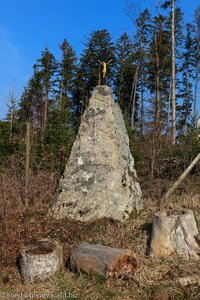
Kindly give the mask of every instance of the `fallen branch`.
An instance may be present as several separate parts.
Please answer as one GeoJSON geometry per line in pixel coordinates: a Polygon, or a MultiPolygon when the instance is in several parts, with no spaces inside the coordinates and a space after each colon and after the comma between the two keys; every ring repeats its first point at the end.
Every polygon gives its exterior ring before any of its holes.
{"type": "Polygon", "coordinates": [[[181,286],[194,285],[200,285],[200,276],[186,276],[188,277],[179,278],[173,282],[176,284],[180,284],[181,286]]]}
{"type": "Polygon", "coordinates": [[[166,280],[161,283],[164,285],[179,285],[183,287],[187,286],[188,285],[200,285],[200,276],[196,275],[190,276],[182,277],[172,280],[166,280]]]}
{"type": "Polygon", "coordinates": [[[188,167],[182,174],[179,178],[168,191],[161,200],[160,203],[160,207],[164,202],[168,201],[167,200],[170,196],[175,190],[182,182],[192,169],[197,163],[200,159],[200,152],[188,167]]]}

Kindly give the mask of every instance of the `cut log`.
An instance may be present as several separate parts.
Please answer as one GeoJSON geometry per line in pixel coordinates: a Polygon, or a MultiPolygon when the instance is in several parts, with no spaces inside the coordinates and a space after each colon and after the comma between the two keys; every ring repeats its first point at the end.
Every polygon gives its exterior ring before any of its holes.
{"type": "Polygon", "coordinates": [[[154,256],[159,256],[170,255],[174,254],[182,257],[188,259],[199,259],[200,252],[200,248],[198,238],[199,233],[197,227],[196,221],[193,213],[191,210],[181,211],[175,212],[165,211],[155,214],[153,221],[151,238],[150,249],[150,254],[154,256]]]}
{"type": "Polygon", "coordinates": [[[137,256],[133,251],[127,249],[115,248],[99,245],[94,245],[86,243],[81,243],[77,249],[72,252],[71,261],[71,265],[72,269],[79,272],[83,272],[92,275],[100,275],[106,278],[109,277],[118,277],[123,274],[133,273],[134,270],[138,267],[139,263],[137,256]]]}
{"type": "Polygon", "coordinates": [[[63,254],[62,247],[59,242],[53,240],[47,239],[41,239],[34,243],[22,247],[20,251],[20,268],[22,280],[23,283],[28,283],[33,282],[42,281],[52,276],[62,267],[63,263],[63,254]]]}

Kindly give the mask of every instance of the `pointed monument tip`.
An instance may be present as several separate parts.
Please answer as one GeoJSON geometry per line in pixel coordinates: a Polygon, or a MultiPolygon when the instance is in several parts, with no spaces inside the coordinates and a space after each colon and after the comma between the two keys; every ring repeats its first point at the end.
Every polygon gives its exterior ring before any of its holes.
{"type": "Polygon", "coordinates": [[[98,92],[100,94],[104,96],[108,96],[112,95],[112,89],[107,85],[99,85],[94,88],[94,92],[98,92]]]}
{"type": "Polygon", "coordinates": [[[94,88],[102,87],[105,88],[109,88],[109,89],[111,88],[107,85],[98,85],[94,88]]]}

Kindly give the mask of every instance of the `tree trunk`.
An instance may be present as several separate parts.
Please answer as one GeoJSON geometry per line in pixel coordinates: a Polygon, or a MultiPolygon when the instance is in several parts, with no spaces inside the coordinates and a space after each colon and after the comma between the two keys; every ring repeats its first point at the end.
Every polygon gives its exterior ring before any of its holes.
{"type": "Polygon", "coordinates": [[[30,122],[27,122],[26,127],[26,150],[25,167],[25,207],[28,207],[28,194],[29,178],[30,161],[30,122]]]}
{"type": "MultiPolygon", "coordinates": [[[[197,100],[198,90],[199,76],[198,78],[199,74],[199,62],[196,63],[195,74],[196,72],[195,77],[195,88],[194,103],[193,114],[195,126],[196,126],[197,120],[197,100]]],[[[200,50],[199,48],[198,51],[200,50]]]]}
{"type": "Polygon", "coordinates": [[[48,93],[47,88],[45,92],[45,96],[44,111],[44,116],[43,127],[44,131],[46,129],[48,114],[48,93]]]}
{"type": "Polygon", "coordinates": [[[200,249],[198,239],[198,231],[196,221],[194,215],[192,211],[188,210],[189,211],[182,211],[174,212],[164,211],[160,213],[155,214],[153,221],[151,239],[150,247],[150,251],[151,255],[155,256],[176,255],[180,256],[186,259],[199,259],[200,249]]]}
{"type": "Polygon", "coordinates": [[[59,102],[59,106],[58,107],[60,113],[62,105],[63,90],[63,74],[62,77],[60,87],[60,91],[59,102]]]}
{"type": "Polygon", "coordinates": [[[168,101],[168,108],[167,123],[167,128],[168,136],[170,133],[170,122],[171,108],[171,89],[172,91],[171,82],[171,78],[170,80],[170,87],[168,101]]]}
{"type": "MultiPolygon", "coordinates": [[[[119,97],[118,102],[121,109],[123,112],[123,90],[122,86],[123,78],[123,71],[122,66],[120,71],[119,86],[119,97]]],[[[121,61],[121,64],[123,64],[123,61],[121,61]]]]}
{"type": "Polygon", "coordinates": [[[9,139],[10,143],[12,142],[12,138],[13,126],[14,121],[15,107],[16,109],[15,104],[16,100],[14,90],[14,82],[15,82],[13,79],[12,87],[12,91],[10,95],[9,94],[10,108],[10,124],[9,135],[9,139]]]}
{"type": "Polygon", "coordinates": [[[172,42],[171,46],[172,58],[171,56],[172,62],[172,75],[171,79],[172,91],[172,144],[175,145],[176,143],[176,105],[175,86],[175,27],[174,29],[175,23],[175,13],[174,4],[174,0],[172,0],[172,4],[171,13],[172,17],[171,28],[171,36],[172,42]]]}
{"type": "Polygon", "coordinates": [[[133,83],[132,89],[130,102],[132,102],[132,106],[131,121],[131,129],[133,129],[134,123],[135,112],[136,96],[137,89],[138,73],[138,67],[136,67],[136,70],[133,83]]]}
{"type": "Polygon", "coordinates": [[[184,114],[185,116],[184,121],[184,125],[183,132],[186,137],[187,133],[187,120],[188,114],[189,100],[190,102],[189,97],[189,74],[187,70],[186,79],[186,89],[185,104],[185,109],[184,114]]]}
{"type": "Polygon", "coordinates": [[[56,241],[51,240],[47,239],[40,239],[36,243],[27,245],[22,247],[20,253],[20,260],[21,274],[23,283],[28,283],[33,282],[42,281],[52,276],[62,267],[63,263],[63,257],[62,246],[56,241]]]}
{"type": "Polygon", "coordinates": [[[155,90],[155,119],[154,124],[155,122],[156,128],[160,131],[161,131],[160,124],[160,115],[161,111],[160,98],[160,65],[158,49],[158,44],[157,37],[155,34],[155,47],[156,63],[156,67],[155,90]]]}
{"type": "Polygon", "coordinates": [[[194,107],[193,111],[194,117],[195,126],[196,126],[197,120],[197,104],[199,81],[200,62],[199,60],[200,44],[200,7],[199,5],[195,11],[195,15],[194,13],[195,18],[196,32],[196,44],[197,46],[195,50],[195,86],[194,103],[194,107]]]}
{"type": "Polygon", "coordinates": [[[140,95],[141,99],[141,134],[143,137],[144,131],[144,58],[143,53],[144,51],[142,41],[143,39],[141,30],[139,31],[140,33],[140,50],[139,67],[139,72],[141,76],[141,91],[140,95]]]}
{"type": "Polygon", "coordinates": [[[100,275],[106,277],[117,277],[123,273],[129,274],[133,272],[137,268],[139,264],[138,259],[135,253],[130,250],[126,249],[114,248],[109,247],[100,245],[93,245],[86,243],[82,243],[79,247],[72,252],[71,261],[71,267],[79,272],[82,271],[88,274],[93,275],[100,275]]]}
{"type": "Polygon", "coordinates": [[[141,80],[141,134],[143,137],[144,131],[144,82],[143,75],[142,73],[141,80]]]}
{"type": "Polygon", "coordinates": [[[101,65],[99,67],[98,80],[98,85],[100,86],[102,84],[101,75],[102,74],[101,65]]]}
{"type": "Polygon", "coordinates": [[[150,179],[153,180],[154,176],[154,168],[155,164],[156,150],[155,140],[154,133],[153,134],[153,140],[152,151],[151,164],[151,168],[150,179]]]}

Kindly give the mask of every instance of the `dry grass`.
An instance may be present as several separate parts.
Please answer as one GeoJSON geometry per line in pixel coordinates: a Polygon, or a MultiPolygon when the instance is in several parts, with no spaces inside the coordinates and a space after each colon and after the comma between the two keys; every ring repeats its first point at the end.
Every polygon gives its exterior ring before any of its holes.
{"type": "MultiPolygon", "coordinates": [[[[6,294],[0,294],[0,299],[9,299],[11,294],[30,293],[43,294],[64,292],[69,296],[80,295],[75,299],[92,299],[103,300],[109,299],[124,300],[132,299],[143,300],[148,299],[157,300],[189,299],[194,300],[200,299],[200,286],[183,287],[170,283],[177,278],[196,274],[200,277],[200,262],[187,261],[171,257],[162,259],[148,257],[148,242],[151,229],[151,223],[162,193],[163,186],[168,186],[172,183],[162,179],[153,181],[141,180],[142,189],[144,194],[144,210],[139,214],[133,213],[130,219],[124,224],[111,220],[100,220],[88,224],[67,220],[55,221],[46,217],[46,212],[51,198],[56,186],[57,176],[47,172],[40,172],[32,174],[29,195],[30,208],[24,209],[22,205],[24,198],[23,181],[12,166],[1,173],[0,188],[0,239],[1,243],[0,250],[0,266],[1,270],[0,281],[0,292],[6,294]],[[41,284],[25,286],[21,284],[20,276],[16,265],[20,247],[22,244],[44,237],[51,237],[61,241],[64,245],[65,263],[69,259],[71,252],[81,241],[131,249],[140,257],[140,267],[131,275],[122,274],[120,278],[116,279],[111,278],[105,281],[100,277],[89,277],[83,274],[72,274],[67,264],[65,272],[57,274],[55,278],[41,284]]],[[[194,209],[198,222],[200,222],[200,195],[199,176],[195,175],[187,179],[171,198],[167,208],[179,209],[184,208],[194,209]]]]}

